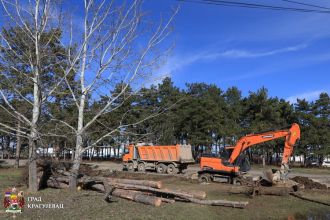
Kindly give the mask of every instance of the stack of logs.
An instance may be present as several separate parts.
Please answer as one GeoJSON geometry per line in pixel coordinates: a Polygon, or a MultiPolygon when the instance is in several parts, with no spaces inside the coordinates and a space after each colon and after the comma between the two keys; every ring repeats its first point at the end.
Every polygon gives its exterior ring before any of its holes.
{"type": "MultiPolygon", "coordinates": [[[[247,202],[220,200],[206,200],[206,193],[201,191],[191,191],[187,192],[183,191],[163,188],[161,181],[136,180],[132,179],[125,179],[109,177],[91,176],[81,174],[78,179],[78,189],[92,190],[105,193],[104,199],[107,201],[111,201],[111,197],[113,196],[130,200],[137,202],[155,206],[159,206],[163,203],[175,203],[176,201],[189,202],[205,205],[223,206],[239,208],[244,208],[249,204],[247,202]]],[[[55,173],[53,169],[50,175],[44,175],[48,172],[39,167],[38,171],[39,182],[44,183],[44,187],[58,188],[63,189],[69,188],[69,179],[70,173],[69,171],[57,169],[55,173]]]]}

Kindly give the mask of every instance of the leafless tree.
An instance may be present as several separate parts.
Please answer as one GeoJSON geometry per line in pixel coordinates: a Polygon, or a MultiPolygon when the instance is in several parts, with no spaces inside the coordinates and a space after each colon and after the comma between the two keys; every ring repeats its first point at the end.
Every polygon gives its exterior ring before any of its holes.
{"type": "MultiPolygon", "coordinates": [[[[53,117],[52,121],[69,127],[75,137],[75,153],[70,181],[70,188],[75,190],[77,177],[82,155],[86,150],[90,149],[117,132],[124,132],[128,126],[133,126],[158,114],[158,112],[131,124],[123,124],[120,119],[116,128],[106,129],[96,140],[86,142],[87,133],[100,117],[104,116],[121,107],[128,97],[127,92],[131,87],[136,92],[145,83],[149,83],[153,72],[164,59],[173,45],[166,40],[171,31],[173,20],[179,9],[176,9],[170,13],[164,21],[161,15],[158,22],[153,19],[147,20],[147,14],[142,9],[142,0],[137,0],[124,2],[103,0],[99,1],[89,0],[83,0],[83,17],[73,13],[66,19],[67,23],[63,23],[55,5],[56,1],[46,0],[36,0],[20,5],[18,0],[0,0],[4,14],[12,26],[17,27],[23,36],[20,42],[28,49],[17,52],[18,45],[2,33],[0,34],[1,42],[0,47],[8,54],[13,57],[27,67],[23,70],[4,62],[0,63],[8,70],[14,71],[17,75],[21,76],[32,89],[32,93],[28,95],[24,94],[20,87],[4,72],[0,72],[1,79],[5,79],[10,91],[0,85],[0,96],[4,103],[0,107],[9,115],[19,122],[19,127],[11,124],[0,122],[1,132],[14,133],[29,140],[29,188],[32,192],[37,190],[36,159],[36,149],[38,141],[43,134],[39,127],[40,119],[44,103],[50,102],[52,96],[64,83],[70,92],[78,113],[74,124],[53,117]],[[45,49],[55,37],[66,50],[61,54],[51,54],[45,49]],[[12,104],[13,94],[29,106],[30,114],[25,114],[12,104]],[[90,112],[89,104],[102,96],[107,98],[102,106],[96,111],[90,112]],[[57,28],[64,34],[60,36],[55,34],[51,36],[48,42],[41,44],[41,35],[57,28]],[[49,77],[42,77],[52,65],[57,65],[61,70],[59,74],[54,72],[49,84],[49,77]],[[77,75],[75,82],[70,81],[68,77],[73,72],[77,75]],[[42,59],[52,56],[52,63],[46,64],[42,59]],[[122,85],[119,91],[113,92],[118,83],[122,85]],[[65,62],[58,57],[65,57],[65,62]]],[[[71,13],[71,9],[67,9],[67,15],[71,13]]],[[[126,112],[122,117],[122,119],[126,117],[126,112]]]]}
{"type": "MultiPolygon", "coordinates": [[[[58,77],[45,77],[49,72],[49,65],[56,65],[56,63],[49,63],[45,66],[45,60],[59,56],[54,52],[52,55],[48,49],[56,36],[55,31],[60,25],[60,17],[54,9],[55,3],[48,0],[38,0],[25,2],[24,4],[17,0],[0,0],[1,11],[3,26],[7,31],[2,30],[0,33],[0,76],[1,80],[0,89],[0,98],[2,101],[0,105],[1,110],[7,114],[11,119],[5,121],[12,121],[7,123],[3,120],[0,120],[0,127],[2,132],[29,139],[29,191],[38,191],[36,163],[36,153],[37,143],[40,136],[40,132],[38,128],[43,105],[51,96],[59,84],[57,81],[58,77]],[[20,104],[16,105],[12,102],[16,99],[20,100],[20,104]],[[48,39],[45,43],[43,36],[48,33],[48,39]],[[16,121],[16,123],[11,122],[16,121]]],[[[67,73],[62,73],[62,78],[67,73]]],[[[18,139],[19,145],[22,140],[18,139]]]]}
{"type": "MultiPolygon", "coordinates": [[[[159,65],[170,49],[171,45],[164,44],[165,40],[171,31],[171,24],[178,10],[176,9],[165,21],[161,18],[158,24],[156,25],[146,19],[146,15],[141,9],[142,1],[138,0],[125,2],[120,4],[116,1],[104,1],[84,0],[84,15],[81,25],[72,23],[68,48],[76,48],[68,51],[68,59],[71,63],[68,68],[73,68],[77,74],[79,86],[79,92],[70,89],[74,101],[78,111],[77,122],[76,128],[64,121],[61,121],[73,130],[76,136],[75,155],[71,172],[70,185],[70,189],[75,189],[77,177],[82,155],[85,151],[93,147],[116,132],[122,130],[129,125],[118,124],[116,128],[107,130],[95,140],[87,144],[85,139],[87,131],[96,123],[99,118],[119,108],[126,101],[128,88],[132,88],[136,91],[147,80],[152,76],[152,71],[159,65]],[[107,98],[102,107],[94,112],[87,112],[90,101],[98,98],[102,95],[107,98]],[[119,92],[111,93],[119,82],[122,86],[119,92]],[[88,120],[85,114],[89,115],[88,120]],[[80,30],[82,34],[77,34],[80,30]]],[[[68,69],[63,69],[64,72],[68,72],[68,69]]],[[[69,88],[72,86],[66,81],[69,88]]]]}

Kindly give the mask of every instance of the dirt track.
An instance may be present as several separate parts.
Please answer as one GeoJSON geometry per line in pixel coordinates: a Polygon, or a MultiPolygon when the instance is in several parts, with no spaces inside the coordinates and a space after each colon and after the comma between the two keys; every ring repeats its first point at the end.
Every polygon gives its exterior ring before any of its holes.
{"type": "MultiPolygon", "coordinates": [[[[319,182],[328,186],[329,189],[330,185],[330,170],[328,174],[323,174],[303,173],[293,171],[289,173],[289,178],[292,178],[297,176],[301,176],[310,178],[317,182],[319,182]]],[[[85,162],[91,164],[96,165],[99,167],[96,169],[102,169],[100,170],[107,169],[121,171],[122,167],[121,163],[116,163],[107,161],[105,162],[85,162]]],[[[184,171],[183,176],[187,177],[194,173],[195,173],[199,170],[199,166],[197,165],[190,165],[187,170],[184,171]]],[[[263,174],[263,170],[259,168],[260,169],[256,169],[252,168],[253,169],[248,172],[253,176],[262,176],[263,174]]]]}
{"type": "MultiPolygon", "coordinates": [[[[314,181],[319,182],[323,184],[326,184],[330,189],[330,169],[328,173],[329,174],[310,173],[296,172],[293,167],[293,171],[289,173],[289,178],[293,178],[297,176],[307,177],[313,179],[314,181]]],[[[104,161],[83,161],[86,163],[96,165],[98,166],[97,169],[104,170],[114,170],[121,171],[122,169],[122,165],[120,162],[104,161]]],[[[185,169],[183,176],[187,177],[195,173],[199,170],[199,166],[197,165],[190,165],[186,171],[185,169]]],[[[253,165],[251,170],[248,172],[253,176],[262,176],[263,174],[263,169],[259,168],[253,168],[253,165]]],[[[14,160],[0,160],[0,167],[1,165],[8,166],[13,166],[14,164],[14,160]]],[[[24,166],[27,162],[27,160],[21,160],[19,165],[24,166]]]]}

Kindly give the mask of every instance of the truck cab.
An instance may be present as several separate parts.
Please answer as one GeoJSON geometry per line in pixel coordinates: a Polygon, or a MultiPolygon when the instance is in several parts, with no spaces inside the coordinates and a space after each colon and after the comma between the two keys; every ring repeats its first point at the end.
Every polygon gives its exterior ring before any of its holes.
{"type": "Polygon", "coordinates": [[[129,145],[130,146],[126,146],[124,149],[124,154],[122,158],[123,162],[127,162],[133,159],[133,154],[134,148],[133,150],[134,146],[135,145],[129,145]]]}

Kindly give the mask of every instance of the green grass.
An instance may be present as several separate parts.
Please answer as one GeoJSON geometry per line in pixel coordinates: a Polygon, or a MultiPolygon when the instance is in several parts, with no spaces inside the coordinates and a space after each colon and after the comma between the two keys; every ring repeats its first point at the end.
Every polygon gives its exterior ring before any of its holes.
{"type": "MultiPolygon", "coordinates": [[[[164,187],[186,190],[201,190],[206,191],[209,199],[223,199],[239,201],[248,201],[250,205],[245,209],[238,209],[215,206],[205,206],[189,203],[177,202],[173,204],[165,204],[160,207],[153,207],[121,199],[115,198],[116,202],[110,203],[103,202],[103,195],[99,193],[91,191],[83,191],[72,193],[66,190],[50,189],[42,190],[34,194],[25,193],[25,197],[31,196],[42,197],[42,203],[64,203],[64,210],[50,209],[25,209],[23,213],[18,215],[16,219],[71,219],[77,219],[81,220],[90,219],[187,219],[228,219],[232,220],[241,219],[288,219],[288,217],[293,216],[297,219],[307,219],[307,217],[315,217],[312,219],[326,219],[326,215],[330,216],[330,207],[301,200],[291,196],[279,197],[281,196],[259,196],[252,198],[242,195],[231,195],[227,193],[228,189],[231,185],[219,184],[200,185],[193,181],[181,178],[169,177],[155,177],[154,175],[153,179],[159,178],[164,183],[164,187]]],[[[0,189],[17,184],[20,178],[20,171],[9,169],[6,170],[0,169],[0,189]]],[[[307,194],[310,198],[318,198],[324,201],[330,202],[329,191],[314,191],[307,194]]],[[[0,212],[0,219],[12,219],[11,215],[0,212]]],[[[21,189],[26,190],[23,186],[21,189]]]]}

